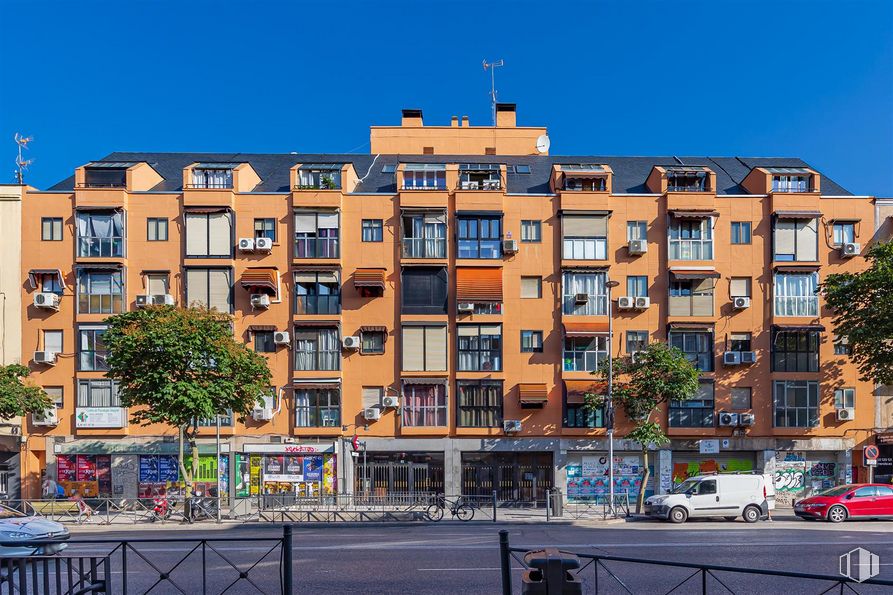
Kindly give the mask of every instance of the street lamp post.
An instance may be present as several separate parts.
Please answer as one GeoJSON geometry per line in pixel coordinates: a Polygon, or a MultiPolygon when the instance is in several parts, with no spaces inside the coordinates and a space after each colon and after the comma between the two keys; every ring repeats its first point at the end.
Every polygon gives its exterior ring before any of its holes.
{"type": "Polygon", "coordinates": [[[614,498],[614,411],[612,398],[613,394],[613,314],[612,289],[618,286],[620,282],[610,280],[606,281],[607,295],[608,335],[607,357],[608,363],[608,378],[607,393],[605,401],[605,423],[607,431],[609,444],[609,455],[608,459],[609,473],[609,499],[608,512],[612,518],[616,517],[614,498]]]}

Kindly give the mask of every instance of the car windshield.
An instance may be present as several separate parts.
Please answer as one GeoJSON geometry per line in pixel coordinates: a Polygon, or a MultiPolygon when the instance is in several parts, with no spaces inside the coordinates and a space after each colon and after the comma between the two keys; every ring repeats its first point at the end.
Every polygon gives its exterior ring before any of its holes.
{"type": "Polygon", "coordinates": [[[696,479],[687,479],[682,483],[675,487],[671,492],[677,494],[685,493],[694,488],[701,481],[696,479]]]}
{"type": "Polygon", "coordinates": [[[836,496],[840,496],[846,493],[853,488],[851,487],[853,486],[846,485],[842,486],[838,486],[824,491],[819,493],[818,496],[832,497],[836,496]]]}
{"type": "Polygon", "coordinates": [[[19,518],[28,516],[20,512],[4,505],[0,505],[0,519],[19,518]]]}

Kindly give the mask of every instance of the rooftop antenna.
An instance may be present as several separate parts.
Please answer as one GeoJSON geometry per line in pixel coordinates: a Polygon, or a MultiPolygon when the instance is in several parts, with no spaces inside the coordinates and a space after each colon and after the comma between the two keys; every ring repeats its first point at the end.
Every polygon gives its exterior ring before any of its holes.
{"type": "Polygon", "coordinates": [[[495,85],[495,68],[504,66],[504,61],[502,59],[489,63],[485,59],[483,62],[483,68],[485,71],[490,70],[491,76],[491,89],[490,96],[491,94],[492,114],[493,126],[496,127],[496,113],[497,93],[495,85]]]}
{"type": "Polygon", "coordinates": [[[18,152],[16,162],[16,173],[17,181],[20,185],[24,183],[24,172],[33,161],[32,159],[26,160],[23,157],[23,149],[27,149],[28,144],[33,141],[33,137],[25,137],[19,133],[15,133],[14,138],[18,146],[18,152]]]}

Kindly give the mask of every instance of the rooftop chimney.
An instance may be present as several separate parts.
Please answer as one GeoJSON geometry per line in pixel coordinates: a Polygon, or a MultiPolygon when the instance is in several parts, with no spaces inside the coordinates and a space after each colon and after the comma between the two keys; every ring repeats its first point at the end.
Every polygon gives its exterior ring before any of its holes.
{"type": "Polygon", "coordinates": [[[461,126],[464,127],[470,127],[469,118],[467,115],[463,115],[461,119],[461,126]]]}
{"type": "Polygon", "coordinates": [[[451,119],[451,127],[457,127],[459,126],[458,117],[456,116],[452,116],[451,119]]]}
{"type": "Polygon", "coordinates": [[[512,103],[496,103],[496,127],[516,127],[516,104],[512,103]]]}
{"type": "Polygon", "coordinates": [[[401,126],[406,127],[423,127],[422,109],[402,109],[402,115],[401,126]]]}

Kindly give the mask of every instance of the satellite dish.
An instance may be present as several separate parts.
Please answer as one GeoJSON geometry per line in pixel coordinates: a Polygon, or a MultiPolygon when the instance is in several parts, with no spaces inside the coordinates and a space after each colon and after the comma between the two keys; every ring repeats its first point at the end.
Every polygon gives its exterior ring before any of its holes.
{"type": "Polygon", "coordinates": [[[550,141],[549,137],[545,134],[538,136],[536,143],[536,148],[539,153],[543,154],[547,153],[550,147],[550,141]]]}

